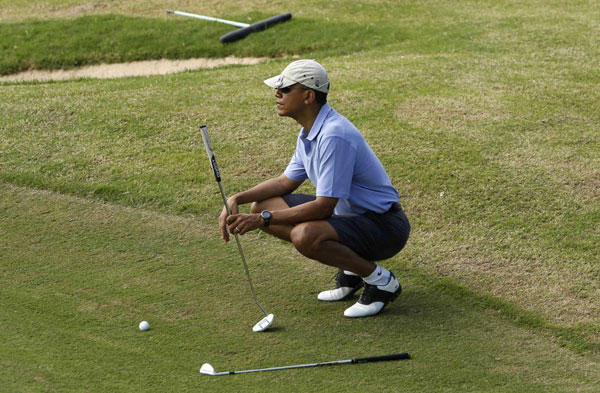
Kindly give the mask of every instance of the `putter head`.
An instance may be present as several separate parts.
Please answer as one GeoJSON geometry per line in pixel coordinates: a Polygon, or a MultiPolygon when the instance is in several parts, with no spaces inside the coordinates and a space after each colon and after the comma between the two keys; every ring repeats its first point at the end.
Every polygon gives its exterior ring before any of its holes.
{"type": "Polygon", "coordinates": [[[216,373],[213,367],[208,363],[204,363],[201,368],[200,370],[200,374],[211,375],[216,375],[216,373]]]}
{"type": "Polygon", "coordinates": [[[272,325],[274,320],[274,314],[270,314],[266,316],[261,320],[253,327],[253,331],[256,332],[262,332],[266,330],[272,325]]]}

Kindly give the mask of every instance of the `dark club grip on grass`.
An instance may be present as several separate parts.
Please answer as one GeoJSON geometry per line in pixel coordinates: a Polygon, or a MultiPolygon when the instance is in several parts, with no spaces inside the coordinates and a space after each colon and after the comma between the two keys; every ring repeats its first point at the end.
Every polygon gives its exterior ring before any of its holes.
{"type": "Polygon", "coordinates": [[[220,42],[224,44],[234,42],[244,38],[253,32],[257,32],[265,30],[270,27],[276,24],[284,22],[290,20],[292,16],[290,12],[286,14],[282,14],[260,21],[250,25],[231,32],[224,35],[220,38],[220,42]]]}
{"type": "Polygon", "coordinates": [[[224,44],[227,43],[231,43],[242,39],[254,32],[263,31],[274,25],[290,20],[292,16],[291,13],[282,14],[251,24],[222,19],[208,16],[173,10],[166,10],[167,13],[182,16],[217,22],[232,25],[240,28],[239,29],[224,35],[220,38],[220,42],[224,44]]]}
{"type": "Polygon", "coordinates": [[[405,353],[402,353],[387,355],[373,357],[359,358],[353,359],[353,363],[358,363],[375,362],[382,361],[401,360],[405,360],[410,359],[410,354],[407,352],[403,352],[405,353]]]}

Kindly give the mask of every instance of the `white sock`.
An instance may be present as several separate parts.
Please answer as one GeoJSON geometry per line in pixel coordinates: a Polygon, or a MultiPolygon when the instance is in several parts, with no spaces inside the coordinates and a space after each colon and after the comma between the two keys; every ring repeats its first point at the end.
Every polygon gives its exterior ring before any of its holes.
{"type": "Polygon", "coordinates": [[[344,270],[343,269],[344,274],[352,276],[358,276],[358,275],[350,271],[344,270]]]}
{"type": "Polygon", "coordinates": [[[364,282],[371,285],[377,285],[379,286],[388,284],[391,278],[390,271],[376,264],[376,269],[368,276],[363,278],[364,282]]]}

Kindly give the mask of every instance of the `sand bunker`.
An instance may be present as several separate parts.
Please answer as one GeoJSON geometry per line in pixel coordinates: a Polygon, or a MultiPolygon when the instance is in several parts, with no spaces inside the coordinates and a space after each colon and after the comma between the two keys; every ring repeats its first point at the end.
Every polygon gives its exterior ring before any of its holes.
{"type": "Polygon", "coordinates": [[[52,71],[34,70],[24,72],[12,75],[0,76],[0,82],[38,81],[65,80],[83,78],[115,78],[132,76],[153,75],[160,75],[204,68],[210,68],[228,65],[247,65],[256,64],[267,59],[265,58],[245,58],[228,57],[219,59],[211,59],[203,58],[183,60],[156,60],[125,63],[96,65],[67,70],[56,70],[52,71]]]}

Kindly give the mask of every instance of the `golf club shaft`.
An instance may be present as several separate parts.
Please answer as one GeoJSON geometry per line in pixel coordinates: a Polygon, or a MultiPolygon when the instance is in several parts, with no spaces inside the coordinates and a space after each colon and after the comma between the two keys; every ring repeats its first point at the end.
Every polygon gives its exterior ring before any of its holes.
{"type": "Polygon", "coordinates": [[[216,373],[216,375],[228,375],[248,373],[256,372],[271,371],[290,369],[301,368],[315,367],[319,366],[334,365],[341,364],[352,363],[352,360],[341,360],[337,361],[318,363],[314,363],[298,365],[294,365],[278,367],[275,367],[259,369],[246,370],[216,373]]]}
{"type": "MultiPolygon", "coordinates": [[[[217,182],[220,190],[224,205],[227,211],[228,215],[231,215],[231,211],[223,185],[222,185],[220,173],[208,134],[206,126],[201,126],[201,132],[204,144],[217,182]]],[[[258,306],[267,317],[269,314],[258,300],[256,296],[246,261],[238,234],[234,232],[234,235],[248,281],[253,298],[258,306]]]]}
{"type": "Polygon", "coordinates": [[[201,15],[184,12],[180,11],[170,10],[166,10],[167,13],[182,16],[195,18],[204,20],[217,22],[232,25],[237,27],[244,28],[251,25],[239,22],[238,22],[217,18],[201,15]]]}
{"type": "Polygon", "coordinates": [[[267,368],[247,370],[224,372],[214,373],[214,375],[227,375],[248,373],[255,372],[271,371],[288,369],[312,367],[345,364],[374,362],[398,360],[403,360],[410,359],[410,355],[407,351],[403,353],[400,353],[389,355],[361,358],[334,361],[318,363],[312,363],[306,364],[267,368]]]}
{"type": "MultiPolygon", "coordinates": [[[[255,294],[255,291],[251,280],[249,271],[245,257],[238,234],[234,232],[234,236],[240,254],[251,291],[253,297],[256,303],[265,315],[268,316],[268,312],[264,308],[258,300],[255,294]]],[[[231,210],[227,202],[227,198],[223,187],[221,182],[218,182],[223,199],[225,205],[229,216],[231,214],[231,210]]]]}

